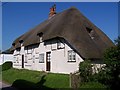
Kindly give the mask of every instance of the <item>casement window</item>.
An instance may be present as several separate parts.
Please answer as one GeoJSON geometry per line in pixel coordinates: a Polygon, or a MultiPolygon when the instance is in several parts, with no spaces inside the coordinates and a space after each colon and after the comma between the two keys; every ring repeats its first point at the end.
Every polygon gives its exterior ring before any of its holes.
{"type": "Polygon", "coordinates": [[[14,55],[14,59],[13,63],[16,63],[16,57],[14,55]]]}
{"type": "Polygon", "coordinates": [[[40,54],[39,55],[39,63],[44,63],[44,53],[40,54]]]}
{"type": "Polygon", "coordinates": [[[76,62],[76,54],[73,50],[69,50],[68,53],[68,62],[76,62]]]}
{"type": "Polygon", "coordinates": [[[19,63],[19,58],[17,56],[16,62],[19,63]]]}
{"type": "Polygon", "coordinates": [[[25,63],[27,63],[27,55],[25,55],[25,63]]]}

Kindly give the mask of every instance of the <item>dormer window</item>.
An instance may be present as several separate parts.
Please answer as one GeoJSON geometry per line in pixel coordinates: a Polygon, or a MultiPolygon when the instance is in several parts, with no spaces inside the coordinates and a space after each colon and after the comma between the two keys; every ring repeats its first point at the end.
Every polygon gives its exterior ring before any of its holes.
{"type": "Polygon", "coordinates": [[[12,43],[12,46],[15,46],[15,43],[12,43]]]}
{"type": "Polygon", "coordinates": [[[92,29],[91,29],[87,27],[86,28],[87,32],[90,33],[91,33],[92,29]]]}
{"type": "Polygon", "coordinates": [[[27,49],[27,54],[32,54],[32,46],[28,46],[27,49]]]}
{"type": "Polygon", "coordinates": [[[40,42],[44,41],[42,39],[43,33],[41,32],[37,34],[39,36],[40,40],[40,42]]]}
{"type": "Polygon", "coordinates": [[[23,45],[23,40],[20,40],[19,42],[21,45],[22,47],[23,45]]]}
{"type": "Polygon", "coordinates": [[[42,41],[42,37],[40,37],[40,44],[42,41]]]}
{"type": "Polygon", "coordinates": [[[16,48],[15,54],[18,55],[20,54],[20,50],[22,50],[20,48],[16,48]]]}
{"type": "Polygon", "coordinates": [[[57,48],[60,49],[61,47],[61,42],[58,42],[57,44],[57,48]]]}
{"type": "Polygon", "coordinates": [[[16,48],[16,51],[20,51],[20,48],[16,48]]]}
{"type": "Polygon", "coordinates": [[[91,29],[87,27],[86,28],[86,29],[88,33],[92,40],[93,38],[94,40],[94,34],[93,36],[94,32],[92,29],[91,29]]]}
{"type": "Polygon", "coordinates": [[[65,44],[60,41],[58,41],[57,44],[57,49],[62,49],[66,46],[63,45],[65,44]]]}

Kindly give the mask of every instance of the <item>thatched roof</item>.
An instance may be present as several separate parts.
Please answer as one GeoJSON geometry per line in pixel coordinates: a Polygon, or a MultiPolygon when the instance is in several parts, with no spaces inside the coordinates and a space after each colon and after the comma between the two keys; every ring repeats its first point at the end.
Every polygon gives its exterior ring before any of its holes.
{"type": "Polygon", "coordinates": [[[65,39],[82,57],[87,58],[101,58],[105,49],[114,45],[110,39],[98,28],[93,24],[84,16],[80,13],[80,11],[73,7],[71,8],[66,10],[62,12],[57,14],[53,17],[52,18],[45,21],[33,29],[27,32],[21,36],[16,39],[13,43],[16,46],[12,49],[20,47],[20,45],[19,41],[23,40],[23,45],[26,46],[37,43],[39,43],[39,36],[37,34],[41,33],[42,31],[43,35],[42,37],[44,42],[44,40],[46,40],[51,39],[56,37],[60,37],[65,39]],[[89,33],[91,30],[93,31],[92,36],[94,36],[94,39],[91,38],[89,34],[89,33]],[[88,27],[88,31],[87,29],[88,27]]]}
{"type": "Polygon", "coordinates": [[[2,54],[13,54],[13,52],[9,49],[6,50],[1,53],[2,54]]]}

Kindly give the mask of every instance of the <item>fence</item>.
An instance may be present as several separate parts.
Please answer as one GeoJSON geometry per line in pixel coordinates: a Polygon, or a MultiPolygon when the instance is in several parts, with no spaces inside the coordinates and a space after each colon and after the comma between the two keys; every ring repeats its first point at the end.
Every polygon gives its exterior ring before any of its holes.
{"type": "Polygon", "coordinates": [[[76,73],[70,73],[70,88],[79,88],[80,83],[81,81],[80,77],[80,73],[78,72],[74,72],[76,73]]]}

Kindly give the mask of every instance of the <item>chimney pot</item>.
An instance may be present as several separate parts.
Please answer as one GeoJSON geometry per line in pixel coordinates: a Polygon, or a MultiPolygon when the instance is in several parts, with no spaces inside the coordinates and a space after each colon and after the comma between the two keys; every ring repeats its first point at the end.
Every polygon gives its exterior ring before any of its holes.
{"type": "Polygon", "coordinates": [[[56,5],[54,4],[50,9],[49,15],[49,19],[55,15],[56,13],[56,5]]]}

